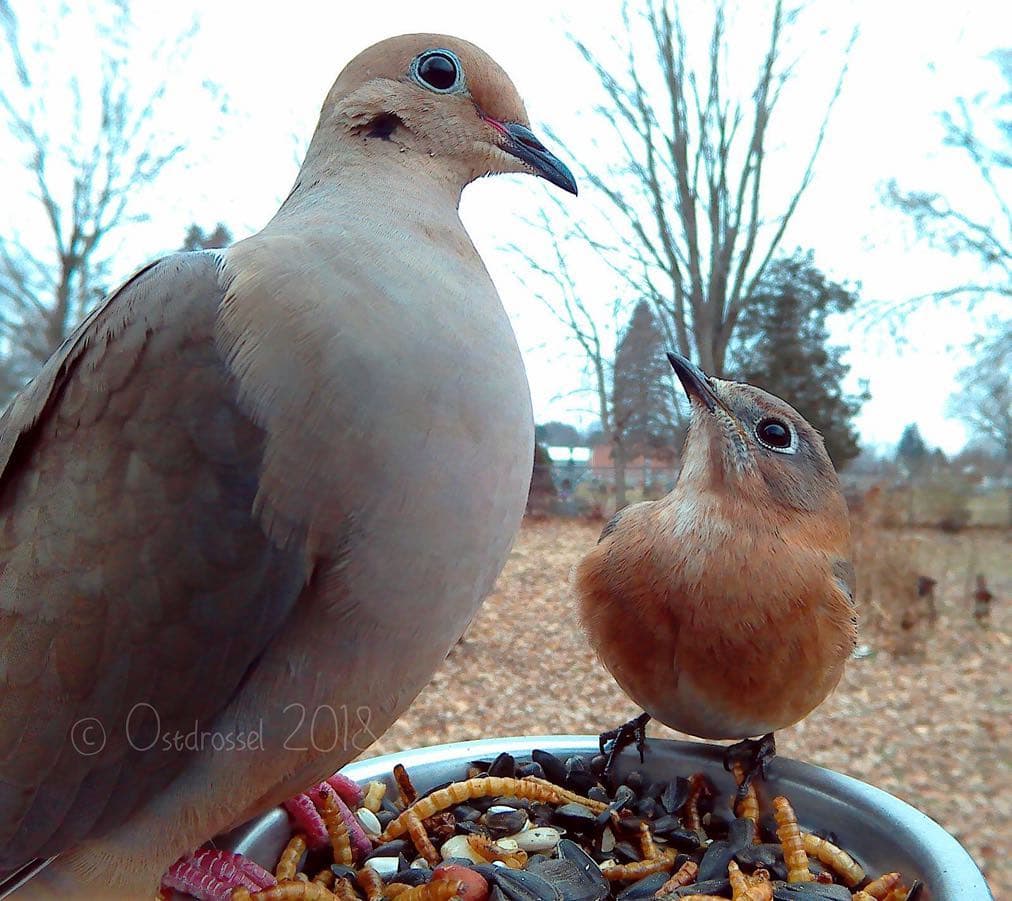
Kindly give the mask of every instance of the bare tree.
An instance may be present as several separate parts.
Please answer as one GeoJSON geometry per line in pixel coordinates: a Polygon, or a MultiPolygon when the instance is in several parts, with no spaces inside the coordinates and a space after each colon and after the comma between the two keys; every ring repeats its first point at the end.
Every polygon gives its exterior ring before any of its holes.
{"type": "MultiPolygon", "coordinates": [[[[960,388],[949,400],[948,409],[950,414],[963,420],[969,427],[973,438],[981,439],[996,450],[1003,459],[1006,479],[1012,472],[1012,320],[995,318],[989,320],[987,333],[979,337],[975,343],[976,360],[959,372],[957,378],[960,388]]],[[[1010,510],[1009,521],[1012,525],[1012,496],[1010,496],[1010,510]]]]}
{"type": "MultiPolygon", "coordinates": [[[[567,338],[579,348],[595,402],[594,412],[600,422],[603,433],[608,436],[614,452],[617,447],[612,388],[616,342],[614,325],[619,318],[622,304],[618,298],[607,317],[589,305],[578,287],[576,275],[570,265],[570,257],[563,251],[567,236],[556,231],[548,213],[542,209],[533,225],[545,235],[550,252],[548,260],[542,261],[520,244],[511,244],[508,249],[524,260],[534,280],[519,276],[522,282],[564,328],[567,338]]],[[[625,506],[625,485],[619,469],[616,473],[616,489],[619,507],[625,506]]]]}
{"type": "Polygon", "coordinates": [[[852,34],[796,184],[782,204],[774,204],[767,195],[764,168],[782,92],[791,80],[797,61],[786,59],[785,36],[798,15],[784,10],[781,0],[774,1],[765,50],[747,102],[732,92],[728,72],[729,44],[724,0],[715,0],[705,62],[696,66],[677,0],[647,0],[642,14],[623,7],[624,32],[616,39],[622,63],[617,67],[575,36],[574,46],[599,79],[606,100],[595,109],[619,147],[620,162],[610,166],[596,161],[583,166],[582,180],[590,184],[610,212],[607,239],[582,222],[571,223],[575,234],[604,258],[636,296],[648,296],[671,344],[716,375],[723,374],[726,352],[738,319],[774,255],[811,179],[833,107],[840,93],[856,31],[852,34]]]}
{"type": "Polygon", "coordinates": [[[999,67],[1007,88],[997,99],[984,92],[971,100],[958,99],[954,109],[941,113],[946,145],[958,149],[975,175],[981,190],[971,195],[980,203],[967,209],[966,198],[957,203],[936,192],[902,190],[896,180],[889,181],[884,188],[884,201],[910,215],[919,236],[935,246],[954,254],[975,256],[992,277],[945,287],[910,299],[896,311],[901,313],[926,300],[975,299],[987,294],[1012,297],[1012,209],[1008,203],[1012,185],[1012,120],[1007,118],[1012,101],[1012,48],[994,51],[990,57],[999,67]]]}
{"type": "MultiPolygon", "coordinates": [[[[164,41],[155,58],[166,79],[140,90],[129,66],[129,44],[135,30],[128,0],[112,0],[92,9],[97,43],[88,66],[67,72],[67,59],[37,35],[27,40],[19,33],[19,21],[8,1],[0,0],[0,17],[10,64],[8,73],[0,73],[0,112],[30,180],[30,200],[42,213],[43,228],[21,228],[12,215],[0,229],[0,391],[5,396],[18,389],[55,350],[106,290],[110,269],[113,238],[121,229],[146,217],[135,202],[137,191],[155,181],[180,155],[184,146],[158,127],[157,119],[168,85],[195,31],[194,26],[164,41]],[[52,99],[61,85],[64,103],[52,99]]],[[[62,7],[55,28],[71,28],[69,8],[62,7]]],[[[11,197],[4,202],[11,212],[11,197]]]]}

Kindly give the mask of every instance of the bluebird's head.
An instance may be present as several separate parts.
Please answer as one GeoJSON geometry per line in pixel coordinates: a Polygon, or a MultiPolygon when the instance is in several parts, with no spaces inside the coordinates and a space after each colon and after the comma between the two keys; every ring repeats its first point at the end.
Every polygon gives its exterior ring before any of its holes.
{"type": "Polygon", "coordinates": [[[688,480],[699,487],[768,508],[770,514],[792,510],[807,513],[825,513],[847,516],[837,476],[820,434],[788,403],[752,385],[711,378],[686,358],[669,352],[668,358],[690,401],[691,421],[683,452],[682,482],[688,480]]]}

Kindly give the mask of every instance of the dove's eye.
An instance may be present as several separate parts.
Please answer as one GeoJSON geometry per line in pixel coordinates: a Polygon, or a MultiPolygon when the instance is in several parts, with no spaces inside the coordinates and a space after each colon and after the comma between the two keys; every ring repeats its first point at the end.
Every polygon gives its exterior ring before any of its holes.
{"type": "Polygon", "coordinates": [[[760,443],[770,449],[781,452],[792,452],[794,441],[793,432],[789,424],[778,418],[767,417],[759,421],[755,429],[756,436],[760,443]]]}
{"type": "Polygon", "coordinates": [[[415,68],[416,77],[425,87],[438,92],[449,92],[455,89],[460,81],[460,65],[455,56],[448,51],[442,50],[436,50],[426,52],[417,58],[415,68]]]}

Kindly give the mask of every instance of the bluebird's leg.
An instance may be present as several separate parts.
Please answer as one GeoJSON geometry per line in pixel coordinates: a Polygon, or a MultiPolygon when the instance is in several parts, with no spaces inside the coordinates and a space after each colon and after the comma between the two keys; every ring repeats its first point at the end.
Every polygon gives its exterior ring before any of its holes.
{"type": "Polygon", "coordinates": [[[768,733],[759,739],[745,739],[727,747],[724,756],[724,766],[729,772],[736,760],[742,760],[745,764],[745,775],[737,790],[736,803],[744,799],[749,787],[757,776],[765,780],[770,762],[776,755],[775,741],[773,733],[768,733]]]}
{"type": "Polygon", "coordinates": [[[625,748],[635,744],[639,752],[641,763],[644,759],[644,752],[646,739],[645,728],[651,718],[648,713],[642,714],[614,729],[603,732],[599,735],[599,747],[602,754],[607,754],[607,760],[604,771],[605,776],[609,775],[619,753],[625,748]]]}

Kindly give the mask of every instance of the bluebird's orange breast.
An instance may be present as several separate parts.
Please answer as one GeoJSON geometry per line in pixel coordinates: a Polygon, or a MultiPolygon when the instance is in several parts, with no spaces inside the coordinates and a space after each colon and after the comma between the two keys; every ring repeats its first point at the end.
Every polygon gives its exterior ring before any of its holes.
{"type": "Polygon", "coordinates": [[[855,641],[856,625],[848,591],[838,575],[839,562],[848,557],[849,537],[846,520],[796,512],[780,517],[714,496],[693,495],[677,490],[667,500],[629,507],[574,570],[574,583],[585,629],[600,658],[624,690],[650,715],[674,729],[708,739],[736,739],[768,733],[795,723],[815,708],[836,686],[855,641]]]}

